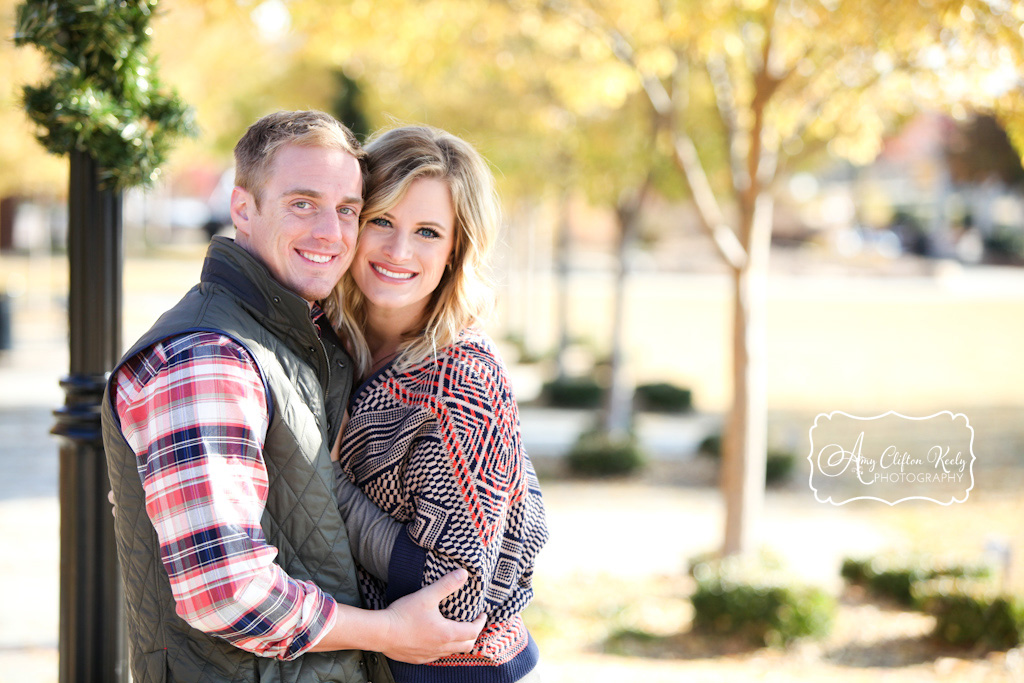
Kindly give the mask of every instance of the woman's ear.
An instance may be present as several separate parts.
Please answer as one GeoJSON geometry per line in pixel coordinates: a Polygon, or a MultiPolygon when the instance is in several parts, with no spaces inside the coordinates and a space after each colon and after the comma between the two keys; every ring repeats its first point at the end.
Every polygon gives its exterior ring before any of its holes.
{"type": "Polygon", "coordinates": [[[230,214],[235,228],[237,232],[248,237],[251,231],[250,220],[250,213],[256,211],[254,198],[248,191],[236,185],[232,191],[230,203],[230,214]]]}

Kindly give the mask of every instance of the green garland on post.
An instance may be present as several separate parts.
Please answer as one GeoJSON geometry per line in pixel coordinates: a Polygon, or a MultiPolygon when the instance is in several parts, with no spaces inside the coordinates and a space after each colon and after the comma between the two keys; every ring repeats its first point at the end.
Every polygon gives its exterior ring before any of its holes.
{"type": "Polygon", "coordinates": [[[17,46],[34,45],[42,51],[53,70],[52,80],[40,86],[24,86],[23,103],[29,118],[39,127],[37,138],[50,153],[62,155],[76,149],[90,154],[101,170],[101,186],[118,190],[154,182],[176,136],[196,135],[192,111],[174,92],[164,93],[146,51],[152,29],[148,26],[158,0],[28,0],[18,7],[14,41],[17,46]]]}

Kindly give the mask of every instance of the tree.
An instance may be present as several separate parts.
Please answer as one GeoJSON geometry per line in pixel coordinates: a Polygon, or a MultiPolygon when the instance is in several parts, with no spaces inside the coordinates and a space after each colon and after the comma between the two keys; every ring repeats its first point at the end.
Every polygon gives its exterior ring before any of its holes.
{"type": "Polygon", "coordinates": [[[975,114],[958,126],[947,146],[947,155],[953,181],[959,183],[983,183],[994,178],[1008,186],[1024,187],[1024,168],[1004,129],[992,115],[975,114]]]}
{"type": "Polygon", "coordinates": [[[365,141],[371,132],[371,126],[363,103],[362,86],[355,80],[339,69],[334,72],[336,84],[336,92],[332,105],[332,112],[337,118],[351,129],[358,139],[365,141]]]}
{"type": "Polygon", "coordinates": [[[763,501],[767,414],[764,366],[765,288],[774,207],[773,189],[780,172],[822,149],[858,162],[874,157],[887,124],[901,115],[923,108],[975,106],[992,108],[1004,116],[1019,151],[1024,141],[1024,124],[1011,113],[1019,111],[1024,15],[1021,3],[923,1],[919,3],[849,0],[822,3],[799,0],[718,0],[714,2],[521,0],[507,3],[519,18],[520,34],[538,37],[550,32],[562,38],[555,46],[539,38],[535,44],[568,58],[562,73],[552,75],[552,89],[568,91],[561,99],[592,108],[632,92],[643,92],[659,115],[668,150],[694,200],[701,223],[730,272],[733,284],[733,337],[732,404],[723,441],[722,487],[727,508],[722,553],[731,554],[750,550],[763,501]],[[587,62],[574,79],[564,77],[574,64],[564,45],[584,46],[587,62]],[[725,159],[725,178],[716,175],[708,159],[725,159]],[[596,41],[609,61],[594,70],[596,41]]]}
{"type": "Polygon", "coordinates": [[[97,162],[101,188],[118,190],[154,182],[174,137],[192,132],[191,113],[175,95],[164,93],[146,55],[147,27],[157,0],[128,3],[82,1],[48,2],[25,2],[18,9],[15,45],[34,45],[43,52],[53,71],[53,79],[41,86],[24,86],[25,111],[38,128],[37,139],[51,153],[62,155],[73,151],[86,152],[97,162]]]}

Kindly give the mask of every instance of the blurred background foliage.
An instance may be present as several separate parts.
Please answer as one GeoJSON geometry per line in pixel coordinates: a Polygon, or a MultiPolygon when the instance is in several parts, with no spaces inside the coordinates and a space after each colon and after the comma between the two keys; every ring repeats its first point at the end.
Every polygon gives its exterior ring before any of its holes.
{"type": "MultiPolygon", "coordinates": [[[[369,130],[397,121],[421,121],[446,127],[475,141],[500,170],[512,195],[534,195],[565,183],[602,199],[638,182],[652,164],[665,166],[658,188],[679,195],[679,178],[671,179],[671,138],[649,124],[651,83],[673,96],[672,125],[687,131],[696,143],[715,189],[729,186],[727,157],[751,142],[740,135],[728,150],[723,125],[745,130],[767,123],[788,169],[826,152],[859,161],[871,160],[893,124],[921,110],[946,110],[962,118],[975,109],[995,112],[1018,145],[1024,142],[1020,90],[1024,11],[1018,2],[767,1],[715,2],[524,0],[473,2],[465,0],[316,2],[312,0],[168,0],[158,5],[151,41],[164,78],[196,109],[202,137],[174,153],[175,166],[210,159],[223,163],[232,144],[252,119],[276,108],[333,108],[343,86],[359,90],[369,130]],[[659,131],[661,155],[652,155],[638,139],[659,131]],[[761,123],[749,116],[765,97],[771,98],[761,123]],[[763,63],[769,37],[771,63],[763,63]]],[[[38,80],[40,57],[5,40],[0,49],[7,68],[1,76],[3,139],[0,143],[0,188],[7,194],[59,186],[57,165],[34,147],[18,103],[18,86],[38,80]]],[[[15,0],[0,0],[0,17],[11,27],[15,0]]]]}

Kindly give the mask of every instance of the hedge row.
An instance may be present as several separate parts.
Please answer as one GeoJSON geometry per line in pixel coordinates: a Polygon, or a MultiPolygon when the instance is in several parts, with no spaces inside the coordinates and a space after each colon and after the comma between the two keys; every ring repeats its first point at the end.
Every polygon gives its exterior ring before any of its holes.
{"type": "Polygon", "coordinates": [[[893,599],[906,606],[934,615],[937,621],[932,636],[952,646],[1000,649],[1014,648],[1024,643],[1024,598],[999,591],[991,582],[991,569],[985,565],[943,562],[926,555],[886,556],[863,559],[846,558],[840,573],[849,583],[863,586],[875,595],[893,599]]]}
{"type": "Polygon", "coordinates": [[[915,607],[936,617],[936,624],[933,635],[944,642],[955,646],[968,647],[981,646],[998,650],[1010,649],[1019,646],[1024,640],[1024,601],[1020,597],[1001,593],[988,583],[973,580],[942,578],[914,584],[913,593],[915,607]]]}
{"type": "MultiPolygon", "coordinates": [[[[544,401],[550,406],[562,408],[591,409],[601,407],[608,389],[593,377],[570,377],[550,381],[544,384],[542,393],[544,401]]],[[[692,410],[692,395],[690,390],[668,383],[661,382],[638,385],[635,390],[635,402],[638,409],[654,412],[675,413],[684,413],[692,410]]]]}
{"type": "Polygon", "coordinates": [[[835,600],[820,588],[804,585],[777,569],[763,562],[752,562],[728,558],[720,561],[700,561],[691,570],[698,586],[691,598],[694,609],[694,627],[709,633],[740,636],[762,645],[785,645],[801,637],[823,637],[830,631],[836,609],[835,600]]]}
{"type": "Polygon", "coordinates": [[[841,576],[849,583],[863,586],[876,596],[891,599],[907,607],[914,607],[913,587],[918,583],[943,577],[954,578],[986,578],[990,576],[990,569],[984,565],[974,565],[941,561],[929,555],[883,555],[869,558],[844,558],[841,569],[841,576]]]}
{"type": "MultiPolygon", "coordinates": [[[[792,451],[772,448],[766,452],[765,484],[770,485],[786,481],[791,476],[796,464],[796,456],[792,451]]],[[[704,438],[698,446],[698,454],[714,459],[721,459],[722,438],[721,434],[715,433],[704,438]]]]}
{"type": "Polygon", "coordinates": [[[578,475],[596,477],[628,475],[642,469],[646,463],[646,456],[634,435],[630,434],[620,439],[614,438],[599,431],[588,431],[581,434],[566,457],[567,464],[571,472],[578,475]]]}

